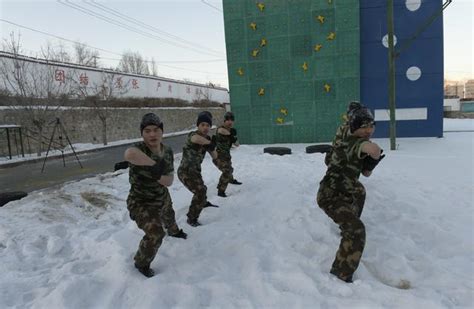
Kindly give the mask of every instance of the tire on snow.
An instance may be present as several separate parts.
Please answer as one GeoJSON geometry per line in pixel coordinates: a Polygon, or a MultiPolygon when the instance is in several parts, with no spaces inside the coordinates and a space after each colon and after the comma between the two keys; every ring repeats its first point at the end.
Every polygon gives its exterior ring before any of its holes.
{"type": "Polygon", "coordinates": [[[331,151],[332,149],[332,145],[326,144],[322,144],[320,145],[311,145],[306,147],[306,153],[327,153],[331,151]]]}
{"type": "Polygon", "coordinates": [[[12,192],[8,192],[0,193],[0,207],[4,206],[6,204],[11,201],[18,200],[22,198],[27,196],[27,193],[22,191],[16,191],[12,192]]]}
{"type": "Polygon", "coordinates": [[[282,155],[291,154],[292,152],[290,148],[284,147],[268,147],[264,148],[264,153],[268,153],[274,155],[282,155]]]}

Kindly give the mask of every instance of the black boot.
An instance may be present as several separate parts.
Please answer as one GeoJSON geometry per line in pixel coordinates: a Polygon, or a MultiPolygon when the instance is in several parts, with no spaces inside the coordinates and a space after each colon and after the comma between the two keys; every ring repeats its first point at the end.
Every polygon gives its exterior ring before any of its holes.
{"type": "Polygon", "coordinates": [[[171,234],[169,235],[173,237],[187,239],[187,233],[186,233],[181,229],[179,229],[177,233],[171,234]]]}
{"type": "Polygon", "coordinates": [[[217,195],[221,197],[227,197],[226,193],[223,191],[221,191],[219,190],[217,195]]]}
{"type": "Polygon", "coordinates": [[[188,224],[194,227],[200,226],[201,224],[197,221],[199,220],[195,219],[188,218],[187,221],[188,224]]]}
{"type": "Polygon", "coordinates": [[[229,182],[231,184],[238,185],[242,185],[242,182],[237,181],[239,180],[234,179],[229,182]]]}
{"type": "Polygon", "coordinates": [[[203,208],[210,207],[214,207],[218,208],[220,206],[210,203],[208,200],[203,208]]]}
{"type": "Polygon", "coordinates": [[[154,270],[149,267],[150,266],[141,267],[136,264],[135,265],[135,266],[141,274],[142,273],[145,277],[149,278],[154,276],[155,274],[154,270]]]}
{"type": "Polygon", "coordinates": [[[353,277],[352,275],[346,276],[345,276],[341,274],[336,272],[336,271],[331,270],[330,273],[337,277],[339,279],[347,283],[352,283],[353,281],[353,277]]]}

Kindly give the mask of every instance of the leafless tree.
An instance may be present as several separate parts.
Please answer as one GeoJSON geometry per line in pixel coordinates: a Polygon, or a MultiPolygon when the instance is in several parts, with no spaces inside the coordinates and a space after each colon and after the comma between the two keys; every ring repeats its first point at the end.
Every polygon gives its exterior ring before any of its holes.
{"type": "Polygon", "coordinates": [[[44,47],[41,47],[41,57],[48,60],[62,62],[71,62],[71,57],[67,50],[67,48],[61,43],[60,43],[55,47],[49,40],[45,45],[44,47]]]}
{"type": "Polygon", "coordinates": [[[98,63],[97,59],[99,58],[99,52],[90,48],[88,48],[85,44],[81,43],[77,43],[74,45],[75,61],[77,64],[95,67],[98,67],[98,63]]]}
{"type": "MultiPolygon", "coordinates": [[[[55,112],[60,106],[61,98],[69,95],[70,90],[59,72],[65,72],[60,70],[55,66],[37,62],[30,58],[22,56],[21,36],[11,33],[9,39],[4,39],[2,45],[4,53],[0,58],[0,88],[10,96],[14,103],[11,108],[22,112],[33,126],[36,132],[35,136],[37,141],[37,153],[39,157],[43,149],[43,133],[50,120],[51,112],[55,112]]],[[[54,51],[50,44],[43,50],[47,56],[61,55],[62,59],[66,58],[64,50],[54,51]]]]}
{"type": "Polygon", "coordinates": [[[138,74],[144,74],[149,75],[149,69],[146,60],[142,57],[140,53],[136,52],[128,51],[123,53],[118,68],[122,72],[138,74]]]}
{"type": "Polygon", "coordinates": [[[209,87],[202,88],[204,87],[202,87],[198,88],[195,94],[194,99],[193,101],[196,102],[208,101],[208,102],[212,100],[212,93],[210,90],[210,88],[214,88],[215,86],[213,83],[209,82],[205,84],[209,87]]]}
{"type": "Polygon", "coordinates": [[[158,71],[157,64],[154,58],[152,56],[152,60],[149,63],[149,68],[150,74],[154,76],[158,76],[158,71]]]}
{"type": "Polygon", "coordinates": [[[108,145],[107,133],[108,127],[108,123],[111,113],[111,101],[127,93],[130,89],[130,79],[125,83],[121,75],[114,73],[103,71],[99,82],[94,82],[89,86],[80,82],[80,76],[75,76],[71,81],[74,90],[73,90],[76,97],[90,101],[93,105],[95,113],[98,117],[102,125],[102,141],[104,145],[108,145]]]}

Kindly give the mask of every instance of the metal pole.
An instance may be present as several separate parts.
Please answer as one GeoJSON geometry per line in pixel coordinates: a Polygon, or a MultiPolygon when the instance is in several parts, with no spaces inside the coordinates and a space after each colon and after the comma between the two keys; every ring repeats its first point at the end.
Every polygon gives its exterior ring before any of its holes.
{"type": "Polygon", "coordinates": [[[49,143],[48,147],[43,164],[41,171],[41,173],[43,173],[45,165],[49,152],[51,148],[51,144],[52,144],[55,133],[58,126],[58,123],[56,123],[56,124],[53,129],[53,130],[49,143]]]}
{"type": "Polygon", "coordinates": [[[396,147],[396,120],[395,113],[396,109],[395,94],[395,62],[394,39],[393,4],[393,0],[387,0],[387,11],[388,45],[388,60],[389,72],[388,81],[389,85],[388,90],[389,101],[390,115],[390,149],[395,151],[396,147]]]}
{"type": "Polygon", "coordinates": [[[6,129],[7,138],[8,150],[9,154],[9,158],[12,159],[11,148],[9,133],[9,129],[8,128],[4,128],[6,129]]]}
{"type": "Polygon", "coordinates": [[[25,157],[24,152],[23,142],[22,133],[22,129],[23,128],[19,127],[19,133],[20,141],[21,149],[22,157],[25,157]]]}

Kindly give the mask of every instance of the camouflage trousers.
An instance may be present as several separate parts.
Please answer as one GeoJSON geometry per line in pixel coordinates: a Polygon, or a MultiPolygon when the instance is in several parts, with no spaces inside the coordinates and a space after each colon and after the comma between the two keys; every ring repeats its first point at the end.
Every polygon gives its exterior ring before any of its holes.
{"type": "Polygon", "coordinates": [[[229,183],[234,179],[233,176],[233,169],[230,155],[223,155],[219,153],[218,154],[218,160],[215,161],[215,163],[218,168],[222,173],[219,179],[218,183],[217,188],[219,192],[225,192],[226,189],[229,183]]]}
{"type": "Polygon", "coordinates": [[[162,226],[162,212],[163,208],[161,203],[154,201],[140,200],[133,197],[129,196],[127,200],[127,208],[130,213],[130,217],[145,234],[140,242],[139,247],[134,258],[136,267],[149,267],[155,257],[165,235],[165,232],[162,226]]]}
{"type": "Polygon", "coordinates": [[[339,226],[342,238],[331,269],[331,273],[344,280],[351,279],[359,264],[365,245],[365,227],[363,223],[360,219],[365,199],[365,190],[362,184],[358,184],[354,195],[347,195],[347,193],[334,191],[334,190],[321,186],[318,192],[317,198],[317,202],[320,208],[324,210],[327,215],[339,226]]]}
{"type": "Polygon", "coordinates": [[[179,231],[178,225],[177,225],[175,216],[175,212],[172,206],[172,201],[169,192],[166,192],[165,196],[163,198],[163,204],[161,214],[161,218],[168,235],[174,235],[178,233],[179,231]]]}
{"type": "Polygon", "coordinates": [[[200,173],[186,173],[185,171],[178,169],[178,177],[179,179],[187,189],[193,193],[193,197],[187,215],[188,218],[192,220],[196,219],[197,220],[202,210],[206,204],[207,200],[207,189],[200,173]]]}

